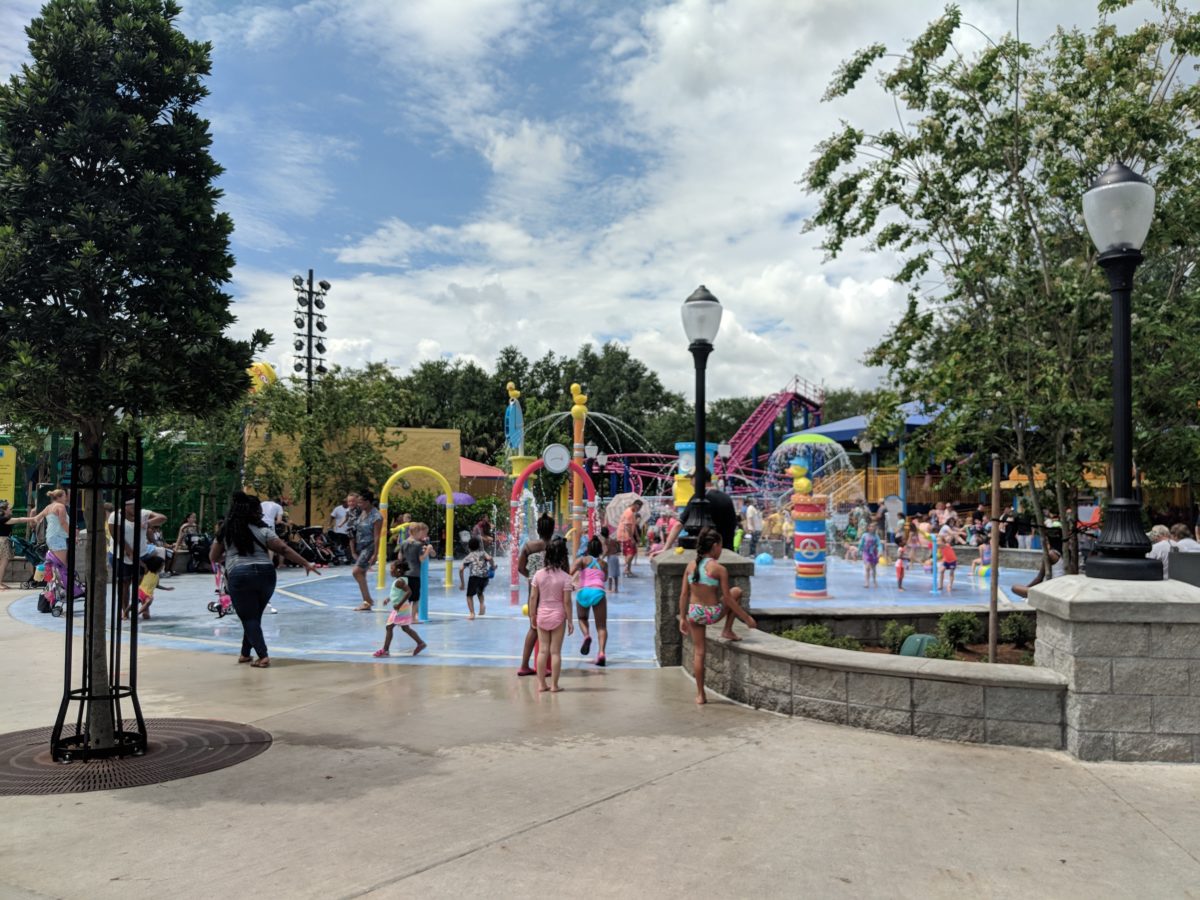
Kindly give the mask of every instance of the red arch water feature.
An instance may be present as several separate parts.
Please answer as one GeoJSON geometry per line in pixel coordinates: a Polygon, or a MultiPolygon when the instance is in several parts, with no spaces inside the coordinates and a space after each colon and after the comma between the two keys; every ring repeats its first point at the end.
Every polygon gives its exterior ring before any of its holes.
{"type": "MultiPolygon", "coordinates": [[[[519,575],[517,568],[519,553],[519,542],[516,538],[516,518],[525,484],[529,476],[544,467],[544,461],[538,458],[520,474],[514,483],[510,500],[510,510],[509,529],[514,539],[510,541],[510,603],[516,606],[519,602],[519,575]]],[[[589,539],[595,535],[596,489],[590,477],[584,468],[572,459],[568,470],[581,477],[587,502],[588,535],[589,539]]]]}

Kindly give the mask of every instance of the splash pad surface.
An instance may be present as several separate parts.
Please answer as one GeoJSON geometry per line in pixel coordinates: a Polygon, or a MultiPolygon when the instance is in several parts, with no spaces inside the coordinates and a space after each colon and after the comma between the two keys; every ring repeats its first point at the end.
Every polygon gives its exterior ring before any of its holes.
{"type": "MultiPolygon", "coordinates": [[[[429,646],[418,658],[410,656],[412,641],[397,629],[389,658],[375,660],[371,654],[382,645],[387,606],[378,602],[374,612],[354,612],[360,596],[347,568],[334,568],[321,577],[304,578],[295,570],[283,570],[273,602],[279,614],[263,616],[264,633],[273,658],[365,662],[399,665],[444,665],[517,667],[528,620],[508,602],[506,565],[503,560],[490,590],[486,616],[468,620],[464,592],[435,584],[430,587],[430,621],[415,626],[429,646]]],[[[831,558],[828,565],[829,599],[801,600],[790,597],[795,575],[790,560],[777,560],[772,566],[758,566],[752,585],[751,609],[790,609],[807,612],[875,612],[963,608],[987,609],[988,583],[960,572],[953,592],[931,593],[931,575],[916,569],[906,575],[904,592],[896,589],[893,566],[878,566],[879,588],[863,589],[861,564],[831,558]]],[[[163,584],[176,590],[159,592],[152,608],[153,618],[140,624],[138,641],[145,646],[238,655],[243,630],[235,616],[218,619],[204,607],[213,597],[213,576],[196,574],[165,579],[163,584]]],[[[609,598],[608,667],[655,668],[653,576],[644,555],[635,564],[635,577],[622,579],[621,592],[609,598]]],[[[61,633],[63,620],[36,612],[36,594],[13,601],[8,613],[22,622],[61,633]]],[[[1007,588],[1031,580],[1033,571],[1012,569],[1000,571],[1002,608],[1026,608],[1007,588]]],[[[595,639],[588,659],[580,655],[579,628],[564,644],[564,667],[590,669],[596,652],[595,639]]]]}

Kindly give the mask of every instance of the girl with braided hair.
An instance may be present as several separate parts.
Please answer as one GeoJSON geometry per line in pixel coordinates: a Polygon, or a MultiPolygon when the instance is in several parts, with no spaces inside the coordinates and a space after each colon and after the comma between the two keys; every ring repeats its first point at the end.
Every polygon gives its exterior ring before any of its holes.
{"type": "Polygon", "coordinates": [[[733,641],[741,640],[732,630],[733,617],[740,619],[750,628],[757,628],[756,621],[740,606],[741,588],[730,588],[727,568],[717,562],[722,552],[722,537],[714,528],[703,528],[697,539],[697,557],[689,565],[684,575],[679,604],[680,633],[691,637],[693,648],[693,670],[697,691],[696,704],[706,704],[704,685],[704,667],[706,647],[706,626],[724,621],[721,638],[733,641]]]}
{"type": "Polygon", "coordinates": [[[228,591],[235,610],[243,626],[244,633],[239,663],[247,663],[256,668],[266,668],[271,664],[260,621],[275,589],[276,574],[270,553],[278,553],[296,565],[304,568],[306,574],[319,573],[316,567],[304,559],[276,535],[272,527],[264,521],[259,498],[236,490],[232,496],[229,510],[210,550],[210,563],[224,563],[228,591]],[[257,655],[257,661],[251,655],[252,649],[257,655]]]}

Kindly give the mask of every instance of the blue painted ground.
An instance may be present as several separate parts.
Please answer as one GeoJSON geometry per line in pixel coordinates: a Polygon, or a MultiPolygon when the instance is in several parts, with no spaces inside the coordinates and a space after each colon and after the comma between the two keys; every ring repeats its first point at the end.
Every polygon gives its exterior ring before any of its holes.
{"type": "MultiPolygon", "coordinates": [[[[382,603],[371,613],[354,612],[360,594],[347,569],[340,568],[306,579],[294,570],[282,572],[273,604],[279,613],[264,617],[264,633],[272,656],[316,660],[376,662],[371,653],[382,645],[387,609],[382,603]]],[[[431,586],[429,621],[415,626],[429,646],[419,657],[411,657],[412,641],[397,629],[387,664],[517,666],[527,625],[519,606],[509,606],[505,564],[493,582],[486,616],[468,620],[463,592],[431,586]]],[[[792,600],[791,566],[785,561],[758,569],[752,588],[752,607],[830,611],[885,607],[987,607],[987,585],[981,580],[962,576],[952,593],[931,594],[931,576],[911,571],[905,579],[906,591],[897,592],[892,567],[879,567],[879,588],[863,590],[861,565],[832,559],[829,566],[830,600],[792,600]]],[[[240,650],[241,626],[234,615],[218,620],[205,606],[214,596],[211,575],[188,575],[164,580],[173,591],[160,590],[152,609],[153,617],[139,628],[140,641],[153,646],[235,654],[240,650]]],[[[636,566],[637,577],[622,580],[621,593],[609,597],[608,665],[616,667],[655,667],[652,584],[649,567],[643,558],[636,566]]],[[[53,630],[61,629],[63,621],[37,612],[35,595],[18,598],[8,609],[17,620],[53,630]]],[[[564,667],[589,668],[591,661],[580,655],[579,630],[565,644],[564,667]]],[[[1011,569],[1001,574],[1001,588],[1028,581],[1032,572],[1011,569]]]]}

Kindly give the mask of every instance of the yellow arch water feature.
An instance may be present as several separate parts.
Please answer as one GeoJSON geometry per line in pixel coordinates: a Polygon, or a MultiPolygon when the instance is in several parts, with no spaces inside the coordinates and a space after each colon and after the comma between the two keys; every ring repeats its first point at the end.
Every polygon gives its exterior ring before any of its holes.
{"type": "Polygon", "coordinates": [[[440,484],[446,497],[445,572],[444,587],[452,588],[454,524],[454,495],[446,478],[439,472],[429,467],[414,465],[399,470],[391,475],[381,490],[379,508],[383,519],[378,552],[378,589],[385,588],[386,560],[386,544],[388,533],[388,498],[390,491],[397,481],[408,473],[423,473],[431,476],[440,484]]]}

